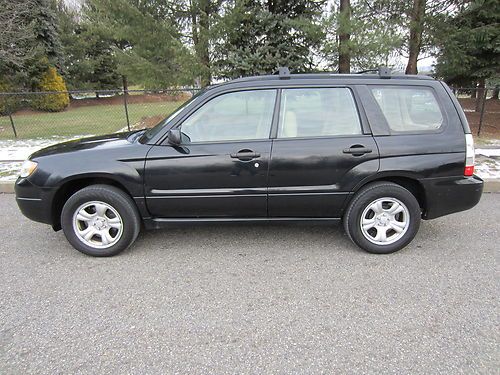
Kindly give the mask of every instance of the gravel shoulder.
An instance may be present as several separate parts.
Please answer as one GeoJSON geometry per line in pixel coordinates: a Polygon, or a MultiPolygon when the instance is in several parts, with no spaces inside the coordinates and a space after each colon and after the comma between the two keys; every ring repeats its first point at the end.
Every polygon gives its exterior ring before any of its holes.
{"type": "Polygon", "coordinates": [[[427,374],[500,374],[498,253],[500,238],[500,194],[485,194],[479,205],[472,210],[423,223],[416,239],[403,251],[385,256],[367,254],[353,246],[339,226],[279,225],[197,226],[143,233],[133,247],[117,257],[105,259],[84,256],[71,248],[61,232],[54,233],[48,226],[27,221],[18,211],[13,195],[0,195],[0,374],[96,373],[101,374],[133,373],[232,374],[286,373],[427,374]]]}

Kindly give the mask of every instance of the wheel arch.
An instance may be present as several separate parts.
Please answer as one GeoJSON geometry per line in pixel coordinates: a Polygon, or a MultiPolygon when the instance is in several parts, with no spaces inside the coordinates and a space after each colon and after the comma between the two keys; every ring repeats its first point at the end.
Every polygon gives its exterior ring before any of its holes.
{"type": "MultiPolygon", "coordinates": [[[[51,212],[53,229],[57,231],[61,229],[61,215],[62,209],[67,200],[76,192],[86,187],[99,184],[113,186],[121,190],[129,196],[134,201],[133,197],[125,186],[115,178],[108,175],[95,175],[93,176],[76,176],[73,178],[65,181],[56,191],[52,200],[52,208],[51,212]]],[[[138,206],[137,208],[140,212],[138,206]]]]}
{"type": "Polygon", "coordinates": [[[423,186],[416,176],[406,174],[388,173],[383,173],[385,174],[376,175],[372,178],[356,186],[348,202],[346,204],[346,208],[350,202],[358,191],[367,185],[372,183],[377,182],[385,181],[394,183],[401,186],[405,188],[413,194],[417,200],[421,209],[423,215],[426,211],[427,205],[425,194],[425,190],[423,186]]]}

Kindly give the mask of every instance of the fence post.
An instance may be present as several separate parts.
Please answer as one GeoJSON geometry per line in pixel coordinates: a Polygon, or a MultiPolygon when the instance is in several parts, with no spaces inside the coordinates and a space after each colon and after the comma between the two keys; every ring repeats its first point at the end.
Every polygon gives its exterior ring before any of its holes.
{"type": "Polygon", "coordinates": [[[123,85],[124,101],[124,105],[126,118],[128,131],[131,131],[130,124],[128,109],[128,104],[127,100],[128,94],[128,85],[127,80],[125,76],[122,76],[123,85]]]}
{"type": "Polygon", "coordinates": [[[17,140],[18,137],[17,132],[15,127],[12,115],[13,114],[9,112],[9,116],[8,114],[10,120],[11,126],[14,133],[14,135],[17,140]]]}
{"type": "Polygon", "coordinates": [[[477,136],[480,136],[484,116],[487,93],[488,89],[486,87],[484,90],[482,103],[481,108],[480,118],[479,123],[478,129],[477,136]]]}

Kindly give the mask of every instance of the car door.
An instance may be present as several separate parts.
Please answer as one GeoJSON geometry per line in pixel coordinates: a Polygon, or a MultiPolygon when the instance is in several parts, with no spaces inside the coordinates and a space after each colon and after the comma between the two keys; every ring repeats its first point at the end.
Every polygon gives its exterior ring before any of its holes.
{"type": "Polygon", "coordinates": [[[377,172],[379,167],[378,150],[373,138],[363,126],[357,107],[352,90],[346,87],[314,88],[284,88],[281,93],[279,118],[273,146],[269,175],[269,186],[268,211],[270,217],[298,217],[337,218],[341,216],[344,203],[354,187],[365,178],[377,172]]]}
{"type": "Polygon", "coordinates": [[[272,142],[269,138],[277,91],[272,89],[230,92],[222,94],[213,98],[194,111],[180,126],[182,143],[176,147],[166,142],[151,148],[146,161],[145,176],[145,189],[147,206],[152,216],[162,218],[247,218],[267,216],[267,176],[272,142]]]}

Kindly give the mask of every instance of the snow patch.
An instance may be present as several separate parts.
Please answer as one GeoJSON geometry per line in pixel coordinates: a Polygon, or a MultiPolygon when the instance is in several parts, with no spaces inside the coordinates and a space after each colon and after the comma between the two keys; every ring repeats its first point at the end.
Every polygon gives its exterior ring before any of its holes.
{"type": "Polygon", "coordinates": [[[476,150],[475,173],[479,176],[484,179],[500,179],[500,149],[480,149],[476,150]]]}
{"type": "Polygon", "coordinates": [[[16,180],[21,168],[22,162],[0,162],[0,182],[9,182],[14,181],[16,180]]]}
{"type": "Polygon", "coordinates": [[[28,158],[32,153],[49,146],[59,143],[85,137],[89,137],[89,135],[79,135],[70,137],[55,136],[48,138],[27,139],[19,140],[0,140],[0,182],[9,181],[15,181],[21,168],[22,162],[28,158]]]}
{"type": "Polygon", "coordinates": [[[0,162],[13,161],[22,161],[28,158],[33,153],[41,149],[58,143],[81,138],[86,136],[81,136],[65,137],[55,136],[50,138],[44,139],[41,138],[37,139],[11,140],[0,140],[0,162]]]}
{"type": "Polygon", "coordinates": [[[478,148],[476,149],[475,150],[475,154],[478,155],[482,155],[488,157],[500,157],[500,148],[488,148],[484,149],[482,148],[478,148]]]}

